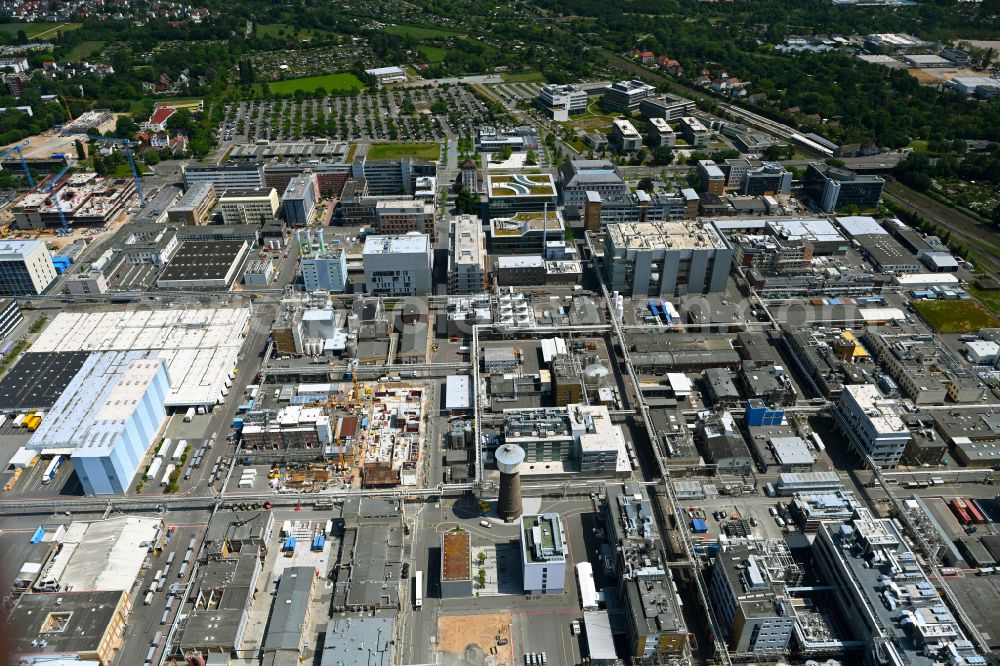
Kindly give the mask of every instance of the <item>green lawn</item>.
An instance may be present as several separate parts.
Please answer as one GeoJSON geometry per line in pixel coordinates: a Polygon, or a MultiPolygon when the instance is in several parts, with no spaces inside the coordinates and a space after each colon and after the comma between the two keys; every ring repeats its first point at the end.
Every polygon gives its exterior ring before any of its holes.
{"type": "Polygon", "coordinates": [[[105,42],[98,40],[88,40],[79,43],[66,55],[66,59],[72,61],[82,60],[100,52],[104,48],[105,42]]]}
{"type": "Polygon", "coordinates": [[[284,39],[293,38],[304,41],[307,41],[318,36],[322,31],[305,28],[300,29],[288,24],[277,23],[273,24],[256,24],[256,35],[258,38],[271,39],[284,39]],[[278,34],[283,31],[284,34],[278,34]]]}
{"type": "Polygon", "coordinates": [[[417,48],[430,64],[431,63],[436,64],[444,61],[447,51],[446,49],[440,47],[421,45],[417,48]]]}
{"type": "Polygon", "coordinates": [[[418,40],[432,39],[437,38],[455,36],[459,34],[453,31],[431,27],[427,27],[403,24],[393,25],[386,27],[384,32],[390,34],[409,37],[418,40]]]}
{"type": "Polygon", "coordinates": [[[985,327],[993,327],[1000,326],[1000,319],[986,310],[978,301],[972,300],[957,301],[919,300],[914,302],[914,307],[931,327],[940,333],[960,333],[973,332],[985,327]]]}
{"type": "Polygon", "coordinates": [[[388,142],[371,144],[367,154],[368,159],[396,159],[406,157],[411,157],[434,161],[438,160],[440,153],[440,144],[435,142],[388,142]]]}
{"type": "Polygon", "coordinates": [[[16,35],[18,31],[24,29],[26,36],[30,39],[35,39],[39,38],[54,39],[58,31],[65,31],[76,30],[82,27],[82,23],[8,23],[6,24],[0,24],[0,32],[11,35],[16,35]]]}
{"type": "Polygon", "coordinates": [[[309,77],[273,82],[267,84],[271,92],[275,94],[289,94],[301,90],[306,93],[310,93],[321,87],[330,92],[359,90],[364,88],[363,84],[355,75],[348,73],[335,74],[309,77]]]}
{"type": "Polygon", "coordinates": [[[505,82],[518,83],[546,83],[546,80],[542,72],[534,72],[512,73],[502,73],[501,77],[505,82]]]}
{"type": "Polygon", "coordinates": [[[973,288],[967,290],[990,310],[996,314],[1000,313],[1000,291],[985,291],[973,288]]]}

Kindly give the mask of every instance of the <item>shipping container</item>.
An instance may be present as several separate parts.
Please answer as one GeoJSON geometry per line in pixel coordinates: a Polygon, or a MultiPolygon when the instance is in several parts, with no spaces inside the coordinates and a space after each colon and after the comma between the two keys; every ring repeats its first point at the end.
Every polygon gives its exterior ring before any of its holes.
{"type": "Polygon", "coordinates": [[[177,467],[173,464],[169,464],[165,469],[160,483],[161,487],[167,487],[170,483],[170,478],[177,467]]]}
{"type": "Polygon", "coordinates": [[[162,631],[157,631],[153,639],[152,640],[151,645],[158,646],[162,640],[163,636],[162,631]]]}
{"type": "Polygon", "coordinates": [[[160,625],[166,625],[168,621],[170,611],[167,609],[165,609],[162,616],[160,621],[160,625]]]}
{"type": "Polygon", "coordinates": [[[187,440],[180,440],[174,450],[171,458],[174,462],[178,462],[182,457],[184,453],[188,446],[187,440]]]}
{"type": "Polygon", "coordinates": [[[24,421],[28,416],[25,414],[19,414],[14,420],[12,425],[15,427],[20,427],[23,425],[24,421]]]}
{"type": "Polygon", "coordinates": [[[6,422],[8,418],[6,415],[0,415],[0,427],[2,427],[6,422]]]}
{"type": "Polygon", "coordinates": [[[196,537],[192,537],[189,541],[187,548],[188,550],[192,550],[193,551],[196,545],[197,540],[196,537]]]}
{"type": "Polygon", "coordinates": [[[188,562],[183,562],[179,568],[177,578],[184,578],[186,574],[188,566],[188,562]]]}
{"type": "MultiPolygon", "coordinates": [[[[151,665],[153,662],[156,650],[156,647],[150,647],[149,652],[148,650],[147,656],[144,663],[147,665],[151,665]]],[[[165,624],[162,621],[161,624],[165,624]]]]}
{"type": "Polygon", "coordinates": [[[166,456],[169,451],[172,444],[172,439],[168,438],[164,438],[161,442],[156,454],[157,457],[162,457],[166,456]]]}
{"type": "Polygon", "coordinates": [[[153,459],[146,473],[146,480],[154,480],[157,476],[162,464],[162,459],[157,457],[153,459]]]}
{"type": "Polygon", "coordinates": [[[143,604],[147,606],[151,605],[154,596],[152,591],[146,593],[143,603],[143,604]]]}
{"type": "Polygon", "coordinates": [[[174,560],[176,553],[175,551],[171,551],[168,555],[166,561],[166,567],[169,568],[172,564],[174,560]]]}
{"type": "Polygon", "coordinates": [[[186,412],[184,418],[184,422],[191,422],[196,412],[195,407],[190,407],[186,412]]]}

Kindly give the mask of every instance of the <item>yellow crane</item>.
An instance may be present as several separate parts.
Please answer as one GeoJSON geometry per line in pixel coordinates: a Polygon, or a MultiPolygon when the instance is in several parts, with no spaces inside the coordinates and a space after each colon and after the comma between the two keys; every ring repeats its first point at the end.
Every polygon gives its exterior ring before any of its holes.
{"type": "Polygon", "coordinates": [[[93,100],[82,98],[68,98],[62,95],[59,95],[59,99],[61,100],[67,115],[67,122],[72,122],[74,119],[68,102],[77,102],[87,104],[93,102],[93,100]]]}

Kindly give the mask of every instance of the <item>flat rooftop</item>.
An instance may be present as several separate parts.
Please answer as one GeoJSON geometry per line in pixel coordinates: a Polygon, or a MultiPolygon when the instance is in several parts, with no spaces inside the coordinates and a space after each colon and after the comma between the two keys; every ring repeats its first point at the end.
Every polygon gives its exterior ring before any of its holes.
{"type": "Polygon", "coordinates": [[[565,562],[567,558],[567,545],[560,516],[555,513],[522,516],[521,526],[524,561],[532,563],[551,562],[565,562]]]}
{"type": "Polygon", "coordinates": [[[409,234],[396,236],[382,235],[375,235],[366,237],[362,255],[397,254],[412,254],[416,253],[423,254],[430,251],[430,243],[428,234],[409,234]]]}
{"type": "Polygon", "coordinates": [[[725,242],[715,230],[692,221],[663,221],[657,222],[615,223],[607,225],[607,233],[613,245],[617,248],[632,250],[674,250],[708,248],[725,248],[725,242]]]}
{"type": "Polygon", "coordinates": [[[75,352],[29,352],[21,356],[17,363],[0,381],[0,411],[9,412],[50,409],[83,366],[90,353],[85,351],[75,352]]]}
{"type": "Polygon", "coordinates": [[[494,199],[507,198],[554,197],[558,194],[553,177],[549,174],[506,174],[502,175],[487,175],[487,190],[489,197],[494,199]]]}
{"type": "Polygon", "coordinates": [[[445,533],[442,538],[443,545],[442,552],[442,581],[462,581],[471,580],[471,536],[469,532],[463,531],[450,531],[445,533]]]}
{"type": "Polygon", "coordinates": [[[158,282],[213,280],[225,279],[231,272],[234,264],[241,261],[247,249],[246,241],[226,240],[213,241],[189,240],[183,242],[158,278],[158,282]]]}

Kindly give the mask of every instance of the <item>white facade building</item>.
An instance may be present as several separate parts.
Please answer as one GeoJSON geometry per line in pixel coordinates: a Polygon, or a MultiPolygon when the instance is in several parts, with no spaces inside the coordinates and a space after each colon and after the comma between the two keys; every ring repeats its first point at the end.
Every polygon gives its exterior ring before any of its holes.
{"type": "Polygon", "coordinates": [[[564,590],[567,563],[568,547],[566,537],[561,518],[557,513],[540,514],[522,516],[520,525],[524,588],[525,593],[539,594],[560,593],[564,590]]]}
{"type": "Polygon", "coordinates": [[[57,274],[52,262],[51,254],[42,240],[28,240],[26,241],[5,241],[0,244],[0,296],[20,296],[41,294],[56,280],[57,274]]]}
{"type": "Polygon", "coordinates": [[[429,294],[432,289],[433,251],[427,234],[408,234],[399,236],[370,236],[366,239],[362,255],[366,287],[370,294],[395,296],[429,294]]]}
{"type": "Polygon", "coordinates": [[[480,219],[474,215],[459,215],[452,220],[450,237],[452,246],[449,256],[449,269],[448,273],[449,293],[460,295],[474,295],[482,292],[485,287],[485,273],[484,264],[486,255],[485,236],[480,219]]]}
{"type": "Polygon", "coordinates": [[[845,435],[857,452],[870,455],[875,464],[883,468],[891,468],[897,465],[910,438],[910,433],[900,417],[897,402],[884,398],[874,385],[845,385],[835,412],[838,421],[845,435]]]}

